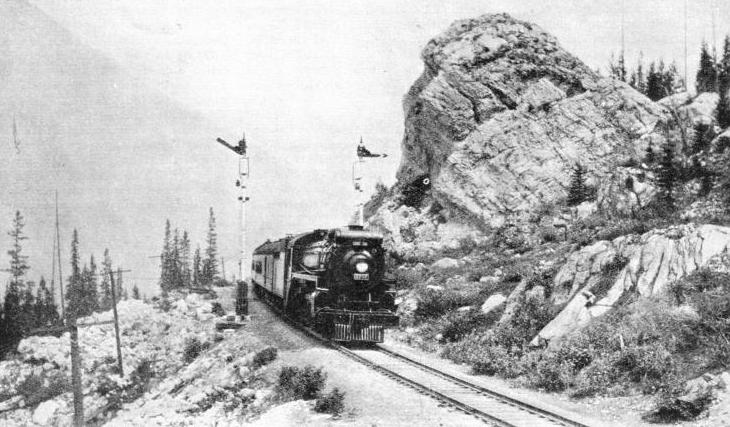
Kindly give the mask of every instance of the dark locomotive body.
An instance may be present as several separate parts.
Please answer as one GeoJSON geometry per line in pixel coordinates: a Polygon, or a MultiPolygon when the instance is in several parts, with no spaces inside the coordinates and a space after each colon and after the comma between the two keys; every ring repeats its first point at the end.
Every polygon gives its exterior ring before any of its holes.
{"type": "Polygon", "coordinates": [[[392,280],[385,279],[385,253],[382,247],[382,235],[354,226],[329,230],[318,230],[265,243],[254,250],[252,264],[252,282],[257,295],[282,308],[287,314],[313,326],[328,336],[339,341],[353,341],[382,342],[385,328],[398,325],[392,280]]]}

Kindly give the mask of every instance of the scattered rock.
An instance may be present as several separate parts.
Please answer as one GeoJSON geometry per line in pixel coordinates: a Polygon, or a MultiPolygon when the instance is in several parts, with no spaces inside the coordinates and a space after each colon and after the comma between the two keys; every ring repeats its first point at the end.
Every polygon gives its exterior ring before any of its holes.
{"type": "Polygon", "coordinates": [[[481,312],[486,314],[494,310],[499,307],[505,303],[507,298],[503,295],[499,293],[490,295],[487,299],[482,305],[480,309],[481,312]]]}
{"type": "Polygon", "coordinates": [[[447,258],[442,258],[434,262],[431,266],[431,268],[438,269],[448,269],[457,268],[459,265],[459,261],[455,259],[446,257],[447,258]]]}

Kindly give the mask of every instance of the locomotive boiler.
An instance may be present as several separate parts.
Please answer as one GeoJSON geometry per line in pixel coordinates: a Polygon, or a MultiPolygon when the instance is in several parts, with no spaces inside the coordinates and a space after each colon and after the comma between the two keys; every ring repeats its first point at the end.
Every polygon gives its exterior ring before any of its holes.
{"type": "Polygon", "coordinates": [[[280,307],[286,314],[307,324],[334,340],[343,341],[382,342],[385,328],[397,326],[394,283],[385,277],[385,252],[382,246],[382,236],[359,226],[350,226],[328,230],[321,229],[264,243],[253,252],[252,263],[252,284],[257,295],[271,304],[280,307]]]}

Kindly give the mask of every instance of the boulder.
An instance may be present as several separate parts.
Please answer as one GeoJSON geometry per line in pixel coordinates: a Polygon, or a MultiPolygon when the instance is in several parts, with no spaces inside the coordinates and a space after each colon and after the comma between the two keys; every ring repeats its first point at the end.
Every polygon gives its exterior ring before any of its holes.
{"type": "Polygon", "coordinates": [[[559,45],[556,39],[536,25],[515,19],[505,14],[490,14],[454,23],[442,34],[430,41],[421,54],[426,67],[404,99],[405,125],[401,165],[397,175],[400,186],[424,174],[431,177],[430,196],[453,217],[488,224],[498,224],[507,212],[530,212],[542,204],[566,196],[571,169],[579,162],[587,168],[589,184],[613,173],[617,165],[629,159],[640,159],[646,147],[637,141],[643,136],[653,133],[657,124],[669,118],[667,109],[653,102],[624,83],[601,77],[559,45]]]}
{"type": "Polygon", "coordinates": [[[665,293],[670,283],[702,267],[714,265],[718,257],[726,256],[730,245],[730,228],[708,224],[702,225],[690,224],[654,230],[641,235],[622,236],[612,241],[600,241],[571,254],[554,279],[554,287],[550,300],[554,307],[567,304],[554,319],[545,326],[533,340],[533,345],[545,340],[555,340],[587,324],[590,320],[606,313],[629,294],[634,294],[640,297],[648,297],[665,293]],[[626,260],[626,264],[618,272],[611,286],[600,295],[595,295],[590,291],[602,276],[604,267],[611,263],[617,263],[618,258],[626,260]]]}
{"type": "Polygon", "coordinates": [[[499,307],[505,303],[507,298],[503,295],[499,293],[490,295],[487,299],[482,305],[480,309],[481,312],[486,314],[494,310],[499,307]]]}
{"type": "Polygon", "coordinates": [[[438,269],[446,269],[457,268],[459,265],[459,261],[455,259],[446,257],[447,258],[442,258],[434,262],[431,266],[431,268],[438,269]]]}

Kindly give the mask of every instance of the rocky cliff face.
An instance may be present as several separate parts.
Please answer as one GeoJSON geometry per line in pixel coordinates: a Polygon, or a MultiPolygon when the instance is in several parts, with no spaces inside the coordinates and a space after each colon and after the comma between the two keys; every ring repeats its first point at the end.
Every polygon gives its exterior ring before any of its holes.
{"type": "Polygon", "coordinates": [[[422,53],[425,68],[404,99],[406,120],[402,162],[398,174],[399,184],[404,185],[421,174],[429,174],[432,180],[431,195],[439,204],[471,221],[498,226],[508,214],[529,211],[544,202],[564,197],[572,168],[579,162],[587,168],[590,182],[609,177],[617,165],[631,158],[640,159],[646,147],[645,136],[651,133],[659,121],[666,118],[666,108],[654,103],[625,84],[600,77],[579,60],[561,48],[556,39],[535,25],[516,20],[505,14],[496,14],[457,22],[441,35],[430,41],[422,53]]]}
{"type": "Polygon", "coordinates": [[[641,236],[635,235],[623,236],[611,241],[600,241],[571,254],[566,262],[555,277],[551,303],[556,306],[564,306],[563,310],[533,339],[533,344],[537,344],[542,340],[555,340],[589,323],[591,319],[600,316],[634,296],[649,297],[666,293],[672,282],[702,267],[715,265],[713,269],[727,268],[726,258],[730,244],[730,228],[712,225],[683,225],[661,230],[653,230],[641,236]],[[607,282],[600,283],[607,275],[605,267],[612,264],[618,266],[616,277],[607,282]]]}

